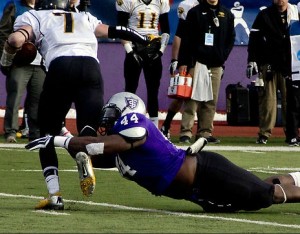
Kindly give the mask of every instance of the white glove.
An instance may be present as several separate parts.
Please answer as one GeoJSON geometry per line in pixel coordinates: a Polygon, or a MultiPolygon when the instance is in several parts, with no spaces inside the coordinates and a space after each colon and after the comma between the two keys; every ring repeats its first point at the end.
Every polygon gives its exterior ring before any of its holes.
{"type": "Polygon", "coordinates": [[[43,137],[32,141],[26,145],[25,144],[25,148],[30,150],[31,151],[37,149],[45,148],[49,146],[50,147],[59,147],[67,149],[70,141],[73,137],[73,136],[68,137],[64,136],[52,136],[48,135],[48,136],[43,137]]]}
{"type": "Polygon", "coordinates": [[[174,59],[172,59],[170,64],[169,67],[169,71],[172,76],[175,72],[177,68],[178,62],[178,60],[174,59]]]}
{"type": "Polygon", "coordinates": [[[50,146],[54,146],[54,137],[49,135],[41,138],[39,138],[37,139],[32,141],[26,145],[25,144],[25,148],[31,151],[36,149],[45,148],[49,145],[50,146]]]}
{"type": "Polygon", "coordinates": [[[196,154],[197,153],[202,150],[207,143],[207,139],[203,137],[200,137],[197,141],[187,148],[186,153],[188,155],[196,154]]]}
{"type": "Polygon", "coordinates": [[[249,78],[258,73],[258,67],[256,62],[249,62],[246,70],[246,74],[248,78],[249,78]]]}

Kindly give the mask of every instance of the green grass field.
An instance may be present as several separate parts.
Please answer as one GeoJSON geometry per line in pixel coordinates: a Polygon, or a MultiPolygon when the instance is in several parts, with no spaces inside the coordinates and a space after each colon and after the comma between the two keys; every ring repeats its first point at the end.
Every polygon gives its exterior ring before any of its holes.
{"type": "MultiPolygon", "coordinates": [[[[275,205],[269,208],[253,212],[242,212],[231,214],[223,214],[219,213],[211,214],[204,213],[200,207],[189,202],[180,200],[175,200],[164,197],[156,197],[134,183],[122,178],[116,170],[96,170],[97,184],[95,192],[91,197],[84,197],[81,192],[75,163],[65,150],[58,149],[59,159],[61,191],[65,202],[65,210],[56,212],[36,211],[34,207],[40,198],[47,195],[46,186],[41,171],[37,152],[26,151],[23,147],[15,148],[7,148],[2,145],[0,149],[0,174],[1,178],[0,197],[1,210],[0,215],[1,225],[0,232],[5,233],[300,233],[300,204],[291,204],[275,205]]],[[[237,138],[222,138],[222,144],[215,146],[207,146],[206,150],[213,150],[222,154],[237,164],[251,171],[262,178],[269,176],[274,173],[286,173],[290,171],[300,170],[300,148],[290,147],[283,144],[283,138],[265,147],[252,148],[257,146],[252,140],[237,138]],[[272,152],[272,147],[276,146],[272,152]]]]}

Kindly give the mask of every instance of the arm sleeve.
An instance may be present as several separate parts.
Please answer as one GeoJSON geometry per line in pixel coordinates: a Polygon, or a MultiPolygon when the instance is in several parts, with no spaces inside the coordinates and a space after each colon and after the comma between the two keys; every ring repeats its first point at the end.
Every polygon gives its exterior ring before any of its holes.
{"type": "Polygon", "coordinates": [[[185,24],[185,20],[181,19],[179,19],[175,35],[181,38],[182,38],[183,34],[184,34],[185,24]]]}
{"type": "Polygon", "coordinates": [[[193,15],[189,14],[188,13],[187,19],[183,22],[184,27],[182,27],[181,36],[181,42],[179,50],[178,59],[178,64],[188,66],[189,68],[193,66],[192,49],[192,43],[191,41],[193,37],[193,26],[192,24],[194,21],[193,15]]]}
{"type": "Polygon", "coordinates": [[[226,47],[224,49],[224,61],[226,61],[228,59],[229,55],[232,50],[234,45],[235,39],[236,33],[235,35],[234,20],[234,16],[231,12],[229,15],[228,22],[228,33],[226,43],[226,47]],[[231,32],[230,30],[231,28],[231,32]]]}
{"type": "Polygon", "coordinates": [[[109,26],[108,31],[108,38],[117,38],[134,42],[139,43],[143,45],[147,45],[149,44],[149,40],[147,37],[140,34],[136,31],[132,29],[122,26],[109,26]]]}
{"type": "Polygon", "coordinates": [[[247,61],[249,62],[254,61],[260,64],[259,51],[263,52],[264,43],[263,34],[261,29],[262,21],[262,12],[260,12],[257,16],[254,22],[250,31],[248,46],[248,57],[247,61]]]}
{"type": "Polygon", "coordinates": [[[170,30],[169,21],[168,13],[163,13],[165,14],[160,15],[159,20],[161,31],[161,33],[165,33],[170,34],[170,30]]]}

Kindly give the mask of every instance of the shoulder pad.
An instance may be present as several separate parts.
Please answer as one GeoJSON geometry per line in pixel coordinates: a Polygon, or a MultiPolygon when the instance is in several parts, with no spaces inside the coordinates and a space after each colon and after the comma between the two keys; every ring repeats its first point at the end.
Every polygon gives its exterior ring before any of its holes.
{"type": "Polygon", "coordinates": [[[199,4],[198,0],[185,0],[181,2],[180,2],[178,6],[177,12],[178,18],[185,20],[188,12],[190,9],[199,4]]]}
{"type": "Polygon", "coordinates": [[[147,132],[145,128],[141,127],[131,127],[133,128],[126,129],[119,132],[119,134],[127,140],[131,141],[132,142],[142,139],[145,137],[147,132]]]}

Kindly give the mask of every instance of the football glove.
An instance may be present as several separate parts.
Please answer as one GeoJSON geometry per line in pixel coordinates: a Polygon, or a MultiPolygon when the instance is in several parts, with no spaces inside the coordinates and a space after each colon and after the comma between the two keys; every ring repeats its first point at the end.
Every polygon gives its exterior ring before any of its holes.
{"type": "Polygon", "coordinates": [[[246,74],[248,78],[252,77],[252,76],[257,74],[258,72],[258,67],[256,62],[249,62],[246,70],[246,74]]]}
{"type": "Polygon", "coordinates": [[[170,64],[169,67],[169,71],[172,76],[175,72],[177,68],[178,62],[178,60],[176,59],[172,59],[170,64]]]}
{"type": "Polygon", "coordinates": [[[203,137],[200,137],[197,141],[187,148],[186,153],[186,155],[192,155],[197,153],[202,150],[207,143],[207,139],[203,137]]]}
{"type": "Polygon", "coordinates": [[[149,58],[152,62],[153,61],[159,58],[163,55],[161,51],[157,51],[156,53],[150,55],[149,58]]]}
{"type": "Polygon", "coordinates": [[[149,41],[151,42],[151,41],[159,39],[159,42],[161,37],[153,34],[147,34],[146,36],[149,41]]]}
{"type": "Polygon", "coordinates": [[[25,144],[25,148],[31,151],[37,149],[45,148],[48,147],[53,146],[54,148],[54,137],[49,135],[41,138],[39,138],[37,139],[32,141],[26,145],[25,144]]]}
{"type": "Polygon", "coordinates": [[[143,61],[142,57],[133,51],[132,51],[128,53],[128,57],[129,55],[132,59],[133,60],[140,66],[142,66],[143,61]]]}

